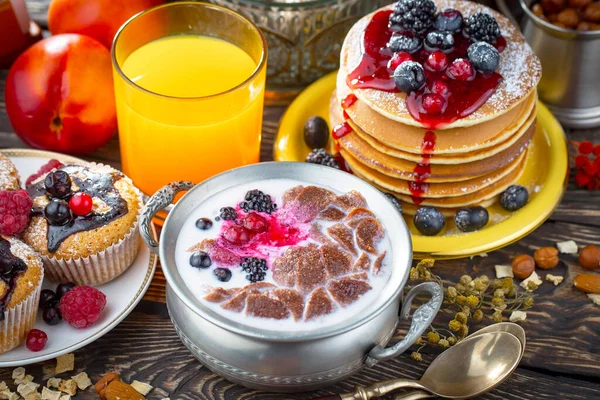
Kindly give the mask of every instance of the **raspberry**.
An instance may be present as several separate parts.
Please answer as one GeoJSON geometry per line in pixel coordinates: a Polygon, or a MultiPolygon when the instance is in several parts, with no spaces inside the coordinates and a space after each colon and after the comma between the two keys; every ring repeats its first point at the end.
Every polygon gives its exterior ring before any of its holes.
{"type": "Polygon", "coordinates": [[[594,147],[591,142],[587,141],[586,141],[579,143],[579,152],[586,155],[591,153],[594,151],[594,147]]]}
{"type": "Polygon", "coordinates": [[[102,292],[95,288],[88,286],[77,286],[72,289],[61,298],[59,308],[63,319],[72,326],[79,329],[85,328],[91,325],[99,319],[100,315],[106,304],[106,297],[102,292]]]}
{"type": "Polygon", "coordinates": [[[585,166],[590,164],[589,158],[587,156],[583,155],[577,155],[575,161],[576,168],[580,169],[585,167],[585,166]]]}
{"type": "Polygon", "coordinates": [[[59,168],[63,166],[63,165],[60,161],[53,159],[52,159],[45,164],[34,174],[28,177],[26,181],[26,187],[29,187],[32,182],[40,177],[57,168],[59,168]]]}
{"type": "Polygon", "coordinates": [[[267,220],[258,214],[253,212],[252,211],[243,221],[243,226],[247,229],[251,231],[251,232],[260,233],[266,232],[269,228],[269,224],[267,220]]]}
{"type": "Polygon", "coordinates": [[[26,190],[8,191],[0,190],[0,234],[7,236],[11,236],[20,233],[27,227],[33,202],[26,190]]]}

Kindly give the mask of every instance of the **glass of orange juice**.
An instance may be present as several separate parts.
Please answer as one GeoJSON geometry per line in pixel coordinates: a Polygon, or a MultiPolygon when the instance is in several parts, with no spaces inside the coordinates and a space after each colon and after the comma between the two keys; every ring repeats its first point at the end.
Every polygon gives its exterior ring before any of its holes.
{"type": "Polygon", "coordinates": [[[144,193],[150,195],[167,183],[178,180],[187,180],[197,183],[220,172],[259,161],[267,55],[266,42],[261,32],[253,23],[227,8],[199,2],[171,3],[147,10],[133,17],[121,27],[114,40],[112,54],[122,166],[124,171],[144,193]]]}

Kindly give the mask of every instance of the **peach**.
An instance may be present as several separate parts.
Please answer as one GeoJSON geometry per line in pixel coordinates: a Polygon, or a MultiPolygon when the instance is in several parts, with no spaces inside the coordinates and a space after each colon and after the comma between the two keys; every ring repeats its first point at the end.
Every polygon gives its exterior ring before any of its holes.
{"type": "Polygon", "coordinates": [[[50,37],[35,44],[19,56],[10,69],[5,86],[5,98],[7,113],[11,123],[18,136],[26,143],[33,147],[74,154],[79,154],[93,151],[107,142],[116,133],[117,123],[111,61],[109,51],[99,42],[86,36],[74,34],[63,34],[50,37]]]}
{"type": "Polygon", "coordinates": [[[132,16],[144,10],[164,3],[164,0],[122,0],[118,1],[112,0],[52,0],[49,8],[48,19],[48,27],[53,34],[72,33],[87,35],[99,41],[110,50],[115,35],[119,28],[132,16]]]}

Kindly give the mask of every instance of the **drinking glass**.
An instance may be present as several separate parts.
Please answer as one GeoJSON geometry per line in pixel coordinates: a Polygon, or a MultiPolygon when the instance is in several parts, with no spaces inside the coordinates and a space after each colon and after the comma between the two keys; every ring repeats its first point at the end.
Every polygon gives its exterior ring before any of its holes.
{"type": "Polygon", "coordinates": [[[143,192],[150,195],[167,183],[178,180],[187,180],[198,183],[220,172],[259,161],[267,55],[266,42],[260,30],[251,22],[237,13],[221,6],[195,2],[180,2],[166,4],[139,13],[123,25],[115,37],[111,52],[112,56],[122,165],[123,170],[143,192]],[[256,66],[241,81],[228,83],[229,76],[214,70],[215,57],[227,57],[236,48],[245,52],[256,66]],[[140,77],[148,66],[153,66],[153,86],[162,88],[150,90],[137,83],[139,77],[127,75],[127,64],[135,61],[140,77]],[[201,87],[195,93],[192,88],[183,95],[173,95],[170,91],[172,86],[193,88],[201,78],[211,86],[219,87],[218,92],[213,93],[201,87]],[[186,48],[190,38],[212,41],[211,51],[200,55],[195,47],[186,48]],[[182,74],[180,68],[187,57],[203,57],[199,69],[182,74]],[[157,41],[167,45],[158,50],[157,41]],[[184,60],[173,65],[172,60],[184,60]]]}

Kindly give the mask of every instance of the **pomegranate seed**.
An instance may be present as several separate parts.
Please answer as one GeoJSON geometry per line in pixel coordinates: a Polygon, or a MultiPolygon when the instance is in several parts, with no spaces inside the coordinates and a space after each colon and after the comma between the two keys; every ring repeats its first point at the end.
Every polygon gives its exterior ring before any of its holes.
{"type": "Polygon", "coordinates": [[[579,143],[579,152],[586,155],[591,153],[594,151],[594,147],[591,142],[587,141],[586,141],[579,143]]]}
{"type": "Polygon", "coordinates": [[[266,232],[269,228],[269,224],[267,220],[263,217],[256,213],[250,213],[243,221],[243,226],[247,229],[253,232],[258,233],[266,232]]]}
{"type": "Polygon", "coordinates": [[[584,172],[580,171],[575,175],[574,180],[576,184],[580,187],[585,187],[588,183],[592,181],[592,177],[588,176],[584,172]]]}
{"type": "Polygon", "coordinates": [[[28,334],[26,340],[26,347],[30,350],[36,352],[43,350],[48,340],[47,334],[43,331],[36,329],[31,329],[28,334]]]}
{"type": "Polygon", "coordinates": [[[72,196],[69,201],[69,206],[74,215],[80,216],[84,216],[88,214],[92,211],[93,206],[93,202],[91,196],[83,192],[79,192],[72,196]]]}
{"type": "Polygon", "coordinates": [[[587,156],[583,155],[579,155],[575,158],[575,162],[576,168],[580,169],[584,167],[590,163],[589,159],[587,156]]]}
{"type": "Polygon", "coordinates": [[[412,57],[409,53],[405,52],[397,52],[399,53],[395,53],[389,61],[387,66],[389,70],[393,72],[400,65],[406,61],[413,61],[412,57]]]}
{"type": "Polygon", "coordinates": [[[442,71],[446,69],[448,65],[448,60],[447,55],[440,51],[435,51],[429,55],[425,63],[426,67],[433,71],[442,71]]]}
{"type": "Polygon", "coordinates": [[[438,94],[445,97],[449,94],[449,89],[448,85],[444,82],[440,80],[437,80],[432,83],[430,90],[433,93],[438,94]]]}
{"type": "Polygon", "coordinates": [[[600,156],[600,144],[599,144],[595,146],[593,150],[593,154],[596,156],[600,156]]]}
{"type": "Polygon", "coordinates": [[[249,242],[251,238],[251,234],[249,230],[242,226],[237,225],[233,225],[226,230],[223,234],[224,239],[233,244],[237,245],[241,245],[245,244],[249,242]]]}
{"type": "Polygon", "coordinates": [[[429,114],[442,114],[446,107],[446,101],[441,95],[433,93],[423,95],[422,99],[423,109],[429,114]]]}
{"type": "Polygon", "coordinates": [[[474,79],[475,75],[475,72],[471,63],[467,59],[458,58],[451,63],[447,70],[447,74],[450,78],[462,81],[468,81],[474,79]]]}

